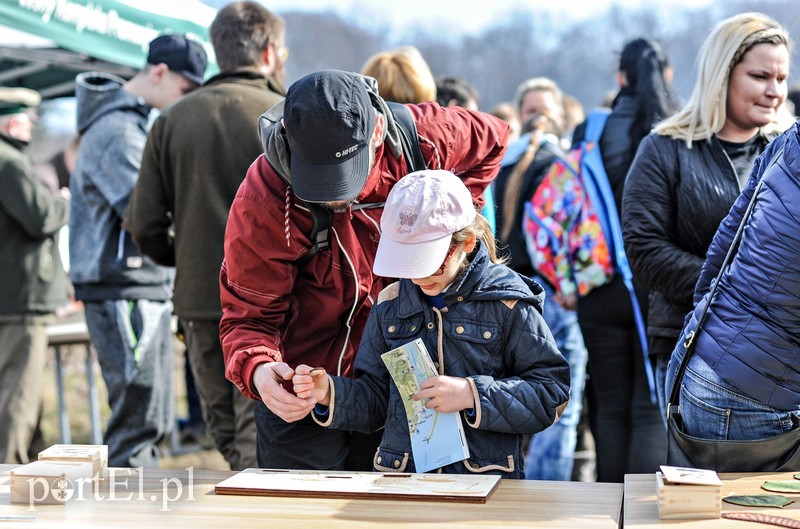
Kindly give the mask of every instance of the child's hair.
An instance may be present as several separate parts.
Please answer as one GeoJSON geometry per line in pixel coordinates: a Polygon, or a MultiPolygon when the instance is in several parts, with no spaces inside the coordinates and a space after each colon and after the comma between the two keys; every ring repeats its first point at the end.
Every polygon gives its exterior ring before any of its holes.
{"type": "Polygon", "coordinates": [[[547,113],[537,113],[526,121],[523,132],[531,132],[529,143],[524,154],[514,167],[506,182],[505,192],[502,207],[502,230],[499,237],[502,242],[507,242],[513,230],[521,229],[519,223],[514,221],[517,214],[517,206],[520,201],[524,176],[534,161],[539,150],[543,136],[548,133],[557,133],[557,124],[553,117],[547,113]]]}
{"type": "MultiPolygon", "coordinates": [[[[472,236],[479,240],[486,246],[491,263],[503,264],[507,262],[507,258],[503,257],[498,257],[496,241],[491,228],[487,220],[478,212],[475,218],[470,225],[452,234],[452,244],[458,244],[462,243],[472,236]]],[[[467,267],[466,261],[463,266],[467,267]]]]}

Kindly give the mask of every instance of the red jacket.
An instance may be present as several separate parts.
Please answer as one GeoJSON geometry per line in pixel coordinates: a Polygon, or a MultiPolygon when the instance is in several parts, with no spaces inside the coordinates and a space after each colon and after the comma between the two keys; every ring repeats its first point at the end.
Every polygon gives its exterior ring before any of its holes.
{"type": "MultiPolygon", "coordinates": [[[[352,376],[352,366],[369,312],[379,293],[391,280],[373,275],[372,268],[380,233],[379,224],[382,208],[335,213],[332,219],[331,249],[316,253],[301,269],[296,262],[311,246],[308,236],[312,229],[312,219],[262,154],[252,165],[234,200],[229,215],[224,244],[225,254],[220,276],[222,310],[221,339],[226,365],[226,376],[248,397],[258,399],[251,386],[252,373],[263,362],[282,361],[293,367],[301,363],[324,368],[331,373],[352,376]]],[[[416,122],[423,155],[429,168],[451,170],[462,177],[480,207],[484,189],[497,174],[507,143],[508,127],[504,122],[487,114],[451,107],[444,109],[436,104],[408,105],[416,122]]],[[[384,202],[391,186],[407,173],[405,159],[396,159],[382,145],[376,152],[376,162],[357,201],[363,203],[384,202]]]]}

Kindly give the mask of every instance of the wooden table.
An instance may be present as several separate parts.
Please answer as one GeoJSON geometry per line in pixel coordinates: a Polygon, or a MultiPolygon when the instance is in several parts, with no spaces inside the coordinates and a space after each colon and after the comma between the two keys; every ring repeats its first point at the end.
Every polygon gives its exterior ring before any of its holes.
{"type": "Polygon", "coordinates": [[[233,527],[237,529],[258,528],[329,528],[410,527],[416,529],[452,527],[517,527],[585,529],[618,528],[622,502],[622,484],[530,481],[503,481],[486,504],[369,500],[317,499],[216,495],[213,491],[215,484],[230,476],[234,472],[194,471],[191,478],[186,470],[145,470],[141,479],[135,470],[116,469],[116,499],[110,499],[109,478],[100,489],[101,498],[73,499],[65,505],[36,505],[32,511],[25,505],[10,505],[9,479],[8,472],[13,466],[0,464],[0,515],[35,516],[30,520],[22,520],[13,527],[47,527],[93,529],[151,528],[190,529],[233,527]]]}
{"type": "MultiPolygon", "coordinates": [[[[744,529],[774,527],[766,525],[727,519],[706,520],[660,520],[658,515],[655,474],[638,474],[625,476],[623,528],[647,529],[665,526],[693,529],[744,529]]],[[[766,481],[792,480],[795,473],[742,473],[718,474],[723,482],[722,497],[733,495],[764,494],[777,494],[759,488],[766,481]]],[[[795,494],[781,493],[782,495],[795,500],[795,503],[781,509],[744,507],[722,502],[722,512],[753,512],[785,517],[800,520],[800,495],[795,494]]]]}

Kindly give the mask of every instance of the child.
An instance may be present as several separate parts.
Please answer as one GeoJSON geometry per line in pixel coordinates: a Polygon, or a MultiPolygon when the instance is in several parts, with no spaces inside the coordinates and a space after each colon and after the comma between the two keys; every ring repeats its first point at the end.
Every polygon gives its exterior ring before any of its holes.
{"type": "Polygon", "coordinates": [[[522,436],[541,431],[556,422],[568,401],[569,369],[541,315],[542,287],[497,262],[494,240],[484,218],[477,214],[469,191],[460,179],[447,170],[428,170],[411,173],[399,181],[388,195],[381,220],[382,232],[373,268],[376,275],[404,278],[383,290],[372,309],[355,362],[356,380],[329,375],[305,365],[297,366],[293,380],[296,395],[318,403],[312,416],[322,426],[373,433],[384,426],[384,435],[374,458],[374,469],[383,472],[415,472],[405,408],[400,395],[380,355],[418,338],[422,339],[440,373],[426,380],[414,400],[428,399],[425,406],[443,412],[463,412],[470,458],[441,468],[445,473],[493,473],[509,478],[524,478],[522,436]]]}

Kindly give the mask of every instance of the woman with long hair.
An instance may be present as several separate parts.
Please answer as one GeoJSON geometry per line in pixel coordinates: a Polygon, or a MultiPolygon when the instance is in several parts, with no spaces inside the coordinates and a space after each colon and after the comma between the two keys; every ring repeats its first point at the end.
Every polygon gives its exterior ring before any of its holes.
{"type": "MultiPolygon", "coordinates": [[[[577,301],[578,317],[588,351],[589,382],[587,386],[591,430],[595,438],[598,482],[622,482],[626,473],[654,472],[663,461],[666,450],[663,425],[652,399],[641,342],[643,330],[636,324],[637,314],[631,296],[635,295],[642,313],[641,317],[646,320],[647,292],[635,281],[632,295],[619,273],[610,282],[594,289],[577,301]]],[[[619,89],[599,142],[603,163],[619,214],[627,174],[639,144],[655,124],[671,112],[673,100],[669,88],[670,70],[666,56],[658,44],[648,39],[638,38],[627,43],[620,54],[617,78],[619,89]]],[[[574,145],[584,140],[586,127],[584,123],[575,130],[574,145]]]]}
{"type": "Polygon", "coordinates": [[[664,387],[668,360],[681,332],[685,315],[693,308],[693,294],[707,251],[717,229],[743,188],[757,157],[776,136],[792,122],[782,123],[789,65],[790,38],[785,29],[773,19],[758,13],[743,13],[719,22],[703,44],[698,60],[698,77],[691,99],[677,114],[657,125],[653,133],[644,139],[628,174],[624,195],[622,217],[625,246],[635,278],[650,289],[648,329],[649,349],[656,366],[656,380],[662,416],[665,411],[664,387]]]}

